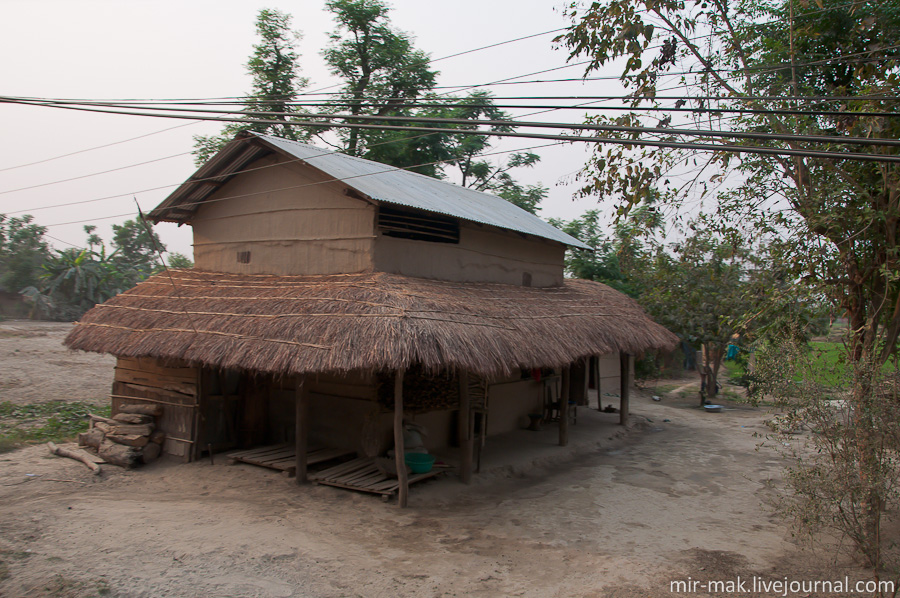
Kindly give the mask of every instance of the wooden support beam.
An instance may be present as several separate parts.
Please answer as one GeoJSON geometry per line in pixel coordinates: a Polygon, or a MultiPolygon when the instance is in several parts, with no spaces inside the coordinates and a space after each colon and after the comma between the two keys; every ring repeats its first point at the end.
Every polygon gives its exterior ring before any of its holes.
{"type": "Polygon", "coordinates": [[[401,368],[396,371],[394,383],[394,430],[395,460],[399,483],[398,506],[401,508],[406,508],[408,503],[408,478],[407,467],[405,461],[405,450],[403,434],[403,380],[405,371],[401,368]]]}
{"type": "Polygon", "coordinates": [[[597,396],[597,407],[598,411],[603,411],[602,398],[602,390],[600,362],[601,357],[598,355],[591,358],[594,366],[595,383],[597,396]]]}
{"type": "Polygon", "coordinates": [[[301,376],[296,386],[295,415],[295,434],[296,484],[305,484],[308,480],[308,451],[309,429],[309,386],[306,382],[306,376],[301,376]]]}
{"type": "Polygon", "coordinates": [[[583,388],[582,401],[578,405],[588,407],[589,405],[589,387],[591,360],[589,356],[583,358],[584,366],[583,388]]]}
{"type": "Polygon", "coordinates": [[[626,425],[628,420],[631,383],[631,364],[632,356],[627,353],[620,353],[620,425],[626,425]]]}
{"type": "Polygon", "coordinates": [[[560,403],[559,416],[559,446],[566,446],[568,443],[568,438],[569,434],[568,425],[569,423],[568,418],[569,402],[571,395],[571,366],[565,366],[562,371],[562,388],[559,399],[560,403]]]}
{"type": "Polygon", "coordinates": [[[459,428],[461,432],[460,445],[460,465],[459,472],[460,480],[467,485],[471,482],[473,467],[474,441],[474,433],[473,428],[474,420],[472,416],[471,401],[469,390],[469,380],[467,371],[460,371],[459,378],[459,428]]]}

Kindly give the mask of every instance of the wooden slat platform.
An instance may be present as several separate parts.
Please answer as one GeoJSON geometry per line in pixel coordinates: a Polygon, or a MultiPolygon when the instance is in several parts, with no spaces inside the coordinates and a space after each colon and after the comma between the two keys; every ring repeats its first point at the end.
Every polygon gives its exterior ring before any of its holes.
{"type": "MultiPolygon", "coordinates": [[[[310,475],[310,480],[314,483],[379,494],[387,498],[397,493],[399,488],[399,481],[395,478],[390,478],[379,471],[372,458],[358,458],[310,475]]],[[[422,474],[410,474],[408,481],[410,485],[416,482],[424,480],[438,475],[445,470],[436,468],[429,472],[422,474]]]]}
{"type": "MultiPolygon", "coordinates": [[[[242,462],[282,471],[292,477],[296,472],[296,451],[294,445],[285,443],[236,452],[228,455],[231,462],[242,462]]],[[[353,456],[355,452],[342,449],[323,447],[310,447],[307,453],[307,465],[312,465],[343,457],[353,456]]]]}

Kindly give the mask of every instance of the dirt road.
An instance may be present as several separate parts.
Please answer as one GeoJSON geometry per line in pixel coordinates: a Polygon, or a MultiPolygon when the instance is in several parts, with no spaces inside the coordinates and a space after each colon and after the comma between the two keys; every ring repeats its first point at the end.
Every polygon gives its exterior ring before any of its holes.
{"type": "MultiPolygon", "coordinates": [[[[613,597],[671,596],[669,582],[682,579],[726,579],[741,575],[784,576],[809,579],[838,572],[827,561],[797,550],[786,527],[770,513],[770,482],[780,477],[781,461],[768,449],[756,450],[766,413],[742,408],[709,415],[692,408],[693,402],[669,397],[658,403],[639,392],[633,404],[634,430],[613,442],[515,478],[502,471],[481,476],[468,488],[449,476],[413,489],[407,511],[372,497],[320,486],[298,487],[276,473],[247,465],[227,466],[222,459],[184,465],[161,462],[129,473],[111,468],[98,480],[76,462],[49,456],[44,447],[33,447],[0,456],[0,596],[236,597],[452,596],[613,597]]],[[[0,362],[10,368],[4,353],[0,362]]]]}

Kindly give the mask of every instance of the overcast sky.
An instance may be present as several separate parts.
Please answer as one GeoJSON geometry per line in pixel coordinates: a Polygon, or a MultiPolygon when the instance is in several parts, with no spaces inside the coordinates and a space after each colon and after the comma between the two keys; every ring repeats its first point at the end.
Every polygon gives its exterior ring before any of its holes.
{"type": "MultiPolygon", "coordinates": [[[[300,44],[302,75],[310,79],[310,90],[337,82],[327,71],[320,54],[334,25],[321,0],[259,2],[255,0],[77,0],[4,0],[0,25],[0,83],[0,95],[75,98],[208,98],[244,95],[252,86],[244,66],[256,40],[253,23],[260,8],[274,8],[293,15],[293,26],[304,34],[300,44]]],[[[109,239],[109,225],[135,217],[134,196],[143,210],[149,211],[194,172],[192,135],[218,133],[219,124],[129,116],[104,115],[0,103],[0,124],[5,142],[0,147],[0,213],[15,215],[28,213],[46,227],[55,247],[84,243],[83,224],[97,224],[102,237],[109,239]],[[81,151],[143,135],[147,137],[92,151],[81,151]],[[47,208],[56,204],[98,200],[71,206],[47,208]],[[79,154],[54,160],[47,160],[73,151],[79,154]],[[72,181],[48,184],[75,177],[83,177],[72,181]]],[[[531,0],[454,0],[393,0],[393,25],[415,36],[416,45],[434,59],[494,43],[566,26],[560,2],[531,0]]],[[[481,84],[566,65],[565,50],[554,50],[550,34],[437,62],[440,86],[464,86],[481,84]]],[[[589,155],[584,146],[558,146],[536,150],[544,159],[536,168],[515,173],[525,183],[542,183],[551,189],[541,216],[572,218],[597,205],[594,199],[573,200],[573,178],[589,155]]],[[[623,93],[616,80],[486,86],[495,95],[611,95],[623,93]]],[[[191,255],[191,229],[163,223],[156,227],[168,249],[191,255]]],[[[577,109],[528,117],[534,120],[580,122],[585,115],[577,109]]],[[[524,79],[579,78],[584,72],[577,66],[524,79]]],[[[510,150],[547,142],[517,139],[498,142],[498,149],[510,150]]]]}

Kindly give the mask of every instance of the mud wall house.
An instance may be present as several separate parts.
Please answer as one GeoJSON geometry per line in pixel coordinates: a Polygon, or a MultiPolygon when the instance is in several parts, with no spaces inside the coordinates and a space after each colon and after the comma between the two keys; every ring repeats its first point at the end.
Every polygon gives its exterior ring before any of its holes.
{"type": "MultiPolygon", "coordinates": [[[[65,341],[71,348],[115,354],[119,358],[112,391],[113,411],[124,401],[141,400],[165,404],[166,452],[189,461],[209,451],[283,442],[306,446],[325,445],[376,455],[393,446],[396,417],[413,418],[428,428],[427,447],[435,452],[461,442],[461,476],[469,477],[472,437],[479,432],[489,436],[524,427],[547,398],[569,397],[584,404],[589,379],[616,393],[630,355],[673,346],[678,339],[648,318],[633,300],[599,283],[563,279],[563,256],[567,247],[589,249],[584,244],[500,198],[373,162],[274,137],[247,133],[238,136],[149,214],[151,218],[193,227],[195,268],[157,275],[88,312],[65,341]]],[[[559,424],[564,443],[566,419],[559,424]]],[[[298,475],[306,467],[298,457],[298,475]]]]}

